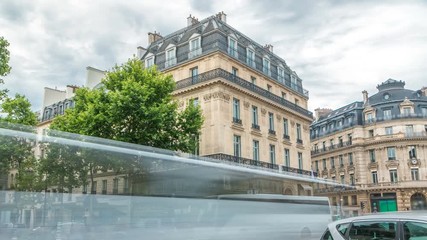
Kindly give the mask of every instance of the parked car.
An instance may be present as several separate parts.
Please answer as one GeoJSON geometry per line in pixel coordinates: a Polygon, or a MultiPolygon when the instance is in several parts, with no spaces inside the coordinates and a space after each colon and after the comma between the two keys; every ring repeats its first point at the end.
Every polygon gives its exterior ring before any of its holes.
{"type": "Polygon", "coordinates": [[[321,239],[322,240],[342,240],[346,239],[363,240],[379,239],[386,240],[427,240],[427,212],[396,212],[394,213],[376,214],[349,218],[333,222],[329,224],[321,239]]]}

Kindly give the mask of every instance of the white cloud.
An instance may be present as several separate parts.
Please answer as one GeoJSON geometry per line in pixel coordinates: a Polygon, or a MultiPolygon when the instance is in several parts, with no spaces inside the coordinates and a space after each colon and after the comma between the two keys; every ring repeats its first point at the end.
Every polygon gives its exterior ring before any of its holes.
{"type": "Polygon", "coordinates": [[[303,80],[304,87],[310,91],[309,110],[319,107],[336,108],[348,103],[362,99],[361,91],[367,89],[371,95],[376,92],[375,86],[389,77],[406,81],[408,88],[417,89],[425,85],[425,74],[424,66],[427,59],[427,16],[427,4],[422,1],[400,2],[342,1],[253,1],[249,0],[227,1],[171,1],[166,4],[158,1],[79,1],[75,0],[57,1],[33,1],[5,0],[0,3],[0,34],[10,42],[12,73],[6,77],[7,86],[12,93],[19,92],[28,96],[36,109],[40,108],[42,95],[44,87],[55,87],[64,88],[68,84],[82,85],[85,80],[85,67],[90,65],[102,69],[109,69],[117,63],[120,64],[136,53],[136,46],[147,46],[147,32],[156,31],[166,35],[186,26],[186,19],[190,13],[201,19],[223,10],[226,14],[230,25],[261,44],[270,43],[274,45],[274,52],[286,60],[287,64],[296,71],[303,80]]]}

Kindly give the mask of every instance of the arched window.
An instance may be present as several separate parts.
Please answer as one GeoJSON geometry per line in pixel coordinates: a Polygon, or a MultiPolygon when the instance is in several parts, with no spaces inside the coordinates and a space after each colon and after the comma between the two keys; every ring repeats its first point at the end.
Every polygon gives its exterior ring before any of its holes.
{"type": "Polygon", "coordinates": [[[425,197],[422,193],[415,193],[415,194],[411,196],[411,210],[427,210],[426,198],[425,197]]]}

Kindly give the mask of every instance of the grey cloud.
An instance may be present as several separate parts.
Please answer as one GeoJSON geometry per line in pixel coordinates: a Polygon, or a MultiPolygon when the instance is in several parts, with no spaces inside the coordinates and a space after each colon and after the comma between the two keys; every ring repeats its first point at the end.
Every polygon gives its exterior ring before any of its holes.
{"type": "Polygon", "coordinates": [[[197,0],[191,0],[190,3],[191,6],[196,10],[202,12],[206,12],[214,14],[213,13],[214,9],[213,5],[214,1],[212,0],[203,0],[205,1],[197,0]]]}

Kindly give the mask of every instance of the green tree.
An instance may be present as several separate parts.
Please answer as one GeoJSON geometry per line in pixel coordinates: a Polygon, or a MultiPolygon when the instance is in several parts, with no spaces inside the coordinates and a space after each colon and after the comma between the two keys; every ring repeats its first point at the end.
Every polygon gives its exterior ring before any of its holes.
{"type": "MultiPolygon", "coordinates": [[[[50,127],[52,129],[132,143],[178,151],[194,153],[198,146],[198,138],[203,121],[202,113],[200,107],[189,103],[185,109],[179,110],[177,101],[173,99],[172,93],[175,88],[175,82],[171,75],[164,75],[153,67],[146,70],[140,60],[132,59],[121,65],[113,68],[102,81],[102,87],[95,89],[80,88],[76,91],[74,108],[67,110],[65,115],[55,118],[50,127]]],[[[105,164],[119,171],[139,167],[137,161],[133,161],[133,166],[124,166],[104,158],[99,161],[100,157],[93,157],[83,156],[93,184],[93,176],[101,169],[106,169],[105,164]]]]}
{"type": "Polygon", "coordinates": [[[75,107],[67,110],[65,115],[57,117],[51,125],[52,129],[105,138],[155,147],[186,152],[194,152],[197,147],[197,140],[203,121],[201,109],[193,104],[189,104],[184,110],[180,111],[177,103],[173,98],[172,93],[175,87],[175,83],[172,76],[163,74],[154,68],[145,69],[139,60],[132,59],[121,66],[114,67],[102,81],[103,86],[97,89],[90,89],[84,88],[76,90],[75,107]]]}
{"type": "MultiPolygon", "coordinates": [[[[38,173],[37,161],[34,156],[34,139],[29,139],[23,136],[0,136],[0,173],[6,175],[13,169],[17,170],[16,181],[13,186],[22,190],[34,190],[38,189],[35,175],[39,174],[38,173]]],[[[37,121],[36,115],[31,110],[31,103],[23,96],[16,93],[15,98],[6,97],[0,106],[0,110],[6,115],[0,118],[0,122],[11,124],[9,127],[14,127],[24,125],[28,125],[33,127],[21,127],[20,131],[33,131],[37,121]]]]}
{"type": "MultiPolygon", "coordinates": [[[[1,77],[7,76],[6,75],[10,73],[11,68],[9,65],[10,54],[7,48],[9,45],[8,41],[2,37],[0,37],[0,85],[1,84],[5,83],[1,77]]],[[[5,89],[0,89],[0,102],[6,95],[7,90],[5,89]]]]}

